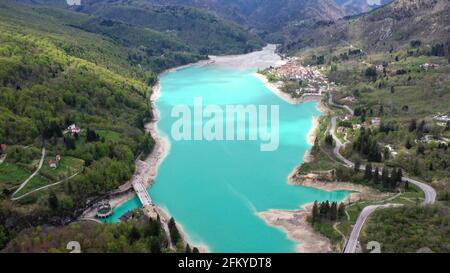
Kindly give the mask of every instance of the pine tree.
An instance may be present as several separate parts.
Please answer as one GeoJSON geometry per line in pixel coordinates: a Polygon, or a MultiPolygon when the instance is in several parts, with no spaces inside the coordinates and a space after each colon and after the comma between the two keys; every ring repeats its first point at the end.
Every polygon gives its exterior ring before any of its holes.
{"type": "Polygon", "coordinates": [[[337,202],[332,202],[330,209],[330,215],[329,219],[332,221],[336,221],[338,217],[338,213],[337,202]]]}
{"type": "Polygon", "coordinates": [[[388,188],[389,182],[389,170],[388,172],[387,168],[383,168],[382,171],[382,178],[381,176],[382,183],[384,188],[388,188]]]}
{"type": "Polygon", "coordinates": [[[181,238],[180,234],[176,225],[174,218],[172,217],[169,221],[168,226],[171,240],[173,244],[177,244],[177,243],[181,238]]]}
{"type": "Polygon", "coordinates": [[[394,189],[397,187],[397,173],[395,169],[394,170],[393,169],[389,180],[391,188],[394,189]]]}
{"type": "Polygon", "coordinates": [[[396,179],[397,177],[397,182],[401,182],[403,177],[403,173],[401,168],[400,167],[397,171],[397,175],[396,179]]]}
{"type": "Polygon", "coordinates": [[[380,171],[378,167],[377,166],[374,172],[373,177],[374,178],[372,178],[375,184],[378,184],[380,181],[380,175],[379,173],[380,171]]]}
{"type": "Polygon", "coordinates": [[[406,141],[405,146],[407,149],[411,149],[412,147],[412,145],[410,140],[409,137],[406,141]]]}
{"type": "Polygon", "coordinates": [[[48,203],[49,207],[53,212],[57,210],[59,206],[59,202],[58,198],[54,192],[51,192],[48,197],[48,203]]]}
{"type": "Polygon", "coordinates": [[[345,214],[345,205],[344,203],[340,203],[338,209],[338,219],[340,219],[344,218],[345,214]]]}
{"type": "Polygon", "coordinates": [[[313,224],[318,220],[319,216],[319,208],[318,203],[316,200],[313,205],[312,214],[312,222],[313,224]]]}
{"type": "Polygon", "coordinates": [[[329,201],[327,200],[325,203],[324,209],[325,207],[325,212],[324,214],[325,218],[329,219],[330,217],[330,213],[331,209],[330,211],[331,206],[329,201]]]}
{"type": "Polygon", "coordinates": [[[96,130],[92,130],[89,128],[87,128],[86,135],[86,142],[94,142],[99,140],[100,139],[99,135],[94,131],[96,130]]]}
{"type": "Polygon", "coordinates": [[[154,238],[151,238],[150,245],[150,252],[153,253],[161,253],[161,244],[160,240],[156,237],[152,237],[154,238]]]}
{"type": "Polygon", "coordinates": [[[370,181],[372,178],[372,167],[371,163],[368,163],[365,167],[365,171],[364,178],[368,181],[370,181]]]}
{"type": "Polygon", "coordinates": [[[329,146],[333,147],[334,145],[333,138],[331,134],[327,134],[325,138],[325,143],[329,146]]]}
{"type": "Polygon", "coordinates": [[[425,126],[426,124],[424,120],[422,120],[419,125],[417,129],[418,133],[419,134],[423,134],[425,130],[425,126]]]}

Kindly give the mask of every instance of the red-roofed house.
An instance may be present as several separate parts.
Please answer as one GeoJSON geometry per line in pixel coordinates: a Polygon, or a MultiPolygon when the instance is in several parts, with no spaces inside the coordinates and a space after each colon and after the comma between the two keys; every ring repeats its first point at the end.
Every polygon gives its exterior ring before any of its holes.
{"type": "Polygon", "coordinates": [[[55,160],[49,160],[48,163],[50,168],[56,169],[58,167],[59,163],[60,159],[61,161],[61,157],[58,153],[55,157],[55,160]]]}

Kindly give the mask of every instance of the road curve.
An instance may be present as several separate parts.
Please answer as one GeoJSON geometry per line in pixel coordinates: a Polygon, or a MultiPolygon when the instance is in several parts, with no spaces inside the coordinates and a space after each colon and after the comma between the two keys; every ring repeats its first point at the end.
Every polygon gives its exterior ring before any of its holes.
{"type": "MultiPolygon", "coordinates": [[[[353,168],[355,164],[351,161],[344,157],[340,152],[341,148],[345,147],[348,142],[343,143],[337,138],[336,134],[336,130],[337,116],[333,116],[331,120],[330,133],[335,141],[336,144],[333,151],[335,156],[344,163],[347,167],[353,168]]],[[[436,191],[429,185],[423,182],[404,176],[402,177],[402,181],[410,183],[416,186],[422,190],[425,195],[425,199],[423,204],[431,204],[435,203],[436,197],[436,191]]],[[[332,95],[333,94],[329,93],[329,104],[341,108],[346,109],[349,113],[353,115],[353,111],[347,106],[343,106],[335,104],[332,99],[332,95]]],[[[365,170],[365,166],[361,165],[359,170],[365,170]]]]}
{"type": "MultiPolygon", "coordinates": [[[[382,205],[373,205],[365,207],[360,214],[355,224],[344,248],[344,253],[355,253],[358,242],[358,239],[363,226],[369,216],[377,209],[400,207],[403,205],[389,203],[382,205]]],[[[342,143],[336,135],[336,130],[337,116],[333,116],[331,119],[331,125],[329,131],[335,142],[335,146],[333,150],[334,155],[349,168],[354,168],[355,164],[343,156],[340,152],[341,148],[345,147],[349,142],[342,143]]],[[[423,204],[426,205],[435,203],[436,197],[436,191],[429,185],[411,178],[403,176],[402,181],[413,184],[419,188],[424,192],[425,198],[423,204]]],[[[355,113],[347,106],[338,105],[333,102],[332,94],[329,92],[329,104],[336,107],[347,110],[352,115],[355,113]]],[[[361,165],[358,169],[365,170],[365,166],[361,165]]]]}
{"type": "Polygon", "coordinates": [[[23,189],[34,176],[36,176],[42,167],[44,160],[46,152],[45,147],[43,147],[42,150],[41,158],[39,162],[38,167],[19,187],[12,195],[12,199],[14,200],[14,196],[22,189],[23,189]]]}
{"type": "Polygon", "coordinates": [[[435,203],[437,193],[436,195],[436,190],[429,185],[419,181],[415,180],[411,178],[406,177],[402,177],[402,181],[407,182],[416,186],[421,189],[424,193],[425,197],[423,204],[428,205],[426,204],[431,204],[435,203]]]}
{"type": "Polygon", "coordinates": [[[400,204],[385,204],[383,205],[371,205],[364,208],[361,212],[351,232],[349,239],[348,239],[343,252],[346,253],[355,253],[357,248],[359,235],[361,231],[364,224],[368,218],[376,209],[383,208],[391,208],[403,206],[400,204]]]}

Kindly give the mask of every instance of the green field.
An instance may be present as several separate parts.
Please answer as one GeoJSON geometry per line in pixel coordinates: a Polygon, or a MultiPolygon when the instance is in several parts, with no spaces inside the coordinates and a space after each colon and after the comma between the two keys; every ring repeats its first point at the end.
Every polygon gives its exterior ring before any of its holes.
{"type": "Polygon", "coordinates": [[[31,175],[31,172],[28,171],[22,168],[15,164],[11,163],[3,162],[5,163],[0,164],[0,190],[12,188],[11,187],[17,186],[21,183],[31,175]]]}
{"type": "Polygon", "coordinates": [[[15,197],[20,197],[20,196],[38,188],[39,188],[50,184],[54,182],[51,182],[47,179],[46,178],[39,175],[37,175],[33,177],[24,188],[19,191],[15,197]]]}
{"type": "Polygon", "coordinates": [[[52,180],[52,181],[56,182],[63,179],[68,177],[80,171],[84,164],[84,161],[80,159],[68,156],[62,156],[60,161],[58,167],[55,169],[50,168],[48,164],[48,160],[54,159],[53,155],[52,157],[46,157],[44,163],[40,171],[40,174],[48,179],[52,180]]]}
{"type": "Polygon", "coordinates": [[[122,135],[119,133],[115,131],[107,130],[98,130],[96,131],[100,137],[100,138],[104,138],[107,141],[118,141],[121,139],[122,135]]]}

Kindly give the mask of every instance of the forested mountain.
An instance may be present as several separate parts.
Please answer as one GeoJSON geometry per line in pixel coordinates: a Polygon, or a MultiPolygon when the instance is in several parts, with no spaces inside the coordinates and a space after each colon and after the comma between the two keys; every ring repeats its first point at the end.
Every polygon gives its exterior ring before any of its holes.
{"type": "MultiPolygon", "coordinates": [[[[218,55],[243,53],[260,49],[264,43],[260,38],[250,34],[234,23],[221,19],[209,13],[194,8],[182,6],[153,6],[150,1],[140,0],[127,1],[121,0],[108,1],[102,0],[86,0],[79,6],[68,6],[65,0],[19,0],[19,2],[29,4],[35,7],[41,7],[67,9],[83,14],[90,15],[97,20],[86,22],[77,22],[72,25],[93,32],[97,31],[116,40],[126,42],[125,46],[148,46],[141,40],[137,45],[126,39],[136,39],[136,33],[143,29],[148,41],[154,41],[164,40],[161,45],[149,50],[158,50],[165,49],[168,41],[185,44],[185,51],[201,55],[211,54],[218,55]]],[[[175,52],[170,47],[166,52],[175,52]]],[[[54,11],[49,10],[49,16],[54,11]]],[[[63,22],[65,18],[60,18],[63,22]]]]}
{"type": "Polygon", "coordinates": [[[199,8],[215,14],[220,17],[224,18],[246,27],[269,41],[284,43],[296,38],[296,31],[303,28],[335,21],[345,16],[358,14],[369,11],[382,5],[389,3],[391,0],[372,1],[370,0],[147,0],[146,2],[162,6],[168,5],[187,6],[199,8]]]}
{"type": "Polygon", "coordinates": [[[278,32],[289,25],[311,20],[335,20],[344,16],[343,11],[331,0],[147,0],[155,5],[183,5],[197,7],[209,11],[229,20],[245,26],[265,36],[278,32]]]}
{"type": "MultiPolygon", "coordinates": [[[[143,122],[150,119],[151,115],[147,99],[151,89],[147,82],[155,82],[155,74],[133,65],[127,59],[129,51],[105,37],[67,26],[56,17],[49,16],[39,10],[15,5],[11,2],[1,0],[0,8],[0,143],[5,144],[7,156],[0,168],[0,229],[7,229],[8,233],[33,223],[52,222],[49,218],[56,217],[53,221],[59,224],[62,218],[75,216],[78,209],[83,208],[89,198],[113,189],[131,177],[134,170],[134,160],[138,154],[151,152],[153,140],[143,129],[143,122]],[[35,169],[41,155],[41,146],[46,148],[45,162],[41,172],[14,196],[20,196],[42,186],[49,185],[77,172],[80,174],[66,184],[28,196],[15,202],[11,202],[11,195],[18,187],[35,169]],[[47,163],[58,155],[61,157],[61,166],[56,170],[49,168],[47,163]],[[73,123],[82,128],[80,133],[66,132],[66,128],[73,123]]],[[[66,20],[76,21],[87,19],[68,12],[63,16],[66,20]]]]}
{"type": "Polygon", "coordinates": [[[324,25],[318,24],[300,29],[294,30],[289,34],[293,37],[297,37],[297,40],[285,45],[285,49],[292,52],[298,49],[313,47],[313,48],[352,45],[363,50],[380,51],[387,51],[397,47],[406,47],[410,45],[411,40],[419,40],[427,44],[434,44],[440,42],[449,42],[450,36],[449,30],[450,20],[450,3],[445,0],[397,0],[383,7],[368,13],[352,18],[342,19],[338,21],[324,25]]]}
{"type": "Polygon", "coordinates": [[[193,8],[175,7],[154,8],[112,5],[107,9],[98,2],[81,10],[70,9],[59,1],[20,1],[0,0],[0,155],[4,161],[0,166],[0,249],[11,234],[30,225],[65,223],[78,215],[89,202],[116,188],[128,180],[133,175],[135,159],[150,152],[153,147],[153,139],[144,129],[144,123],[152,118],[149,100],[152,85],[157,81],[157,73],[165,69],[208,58],[206,54],[242,53],[261,48],[264,42],[233,24],[193,8]],[[41,154],[41,147],[46,149],[43,167],[24,188],[13,194],[26,179],[36,170],[41,154]],[[69,181],[29,195],[34,190],[63,180],[74,175],[69,181]],[[55,169],[49,164],[58,157],[59,167],[55,169]],[[75,132],[66,129],[73,124],[78,128],[75,132]],[[12,201],[11,197],[22,197],[18,201],[12,201]]]}

